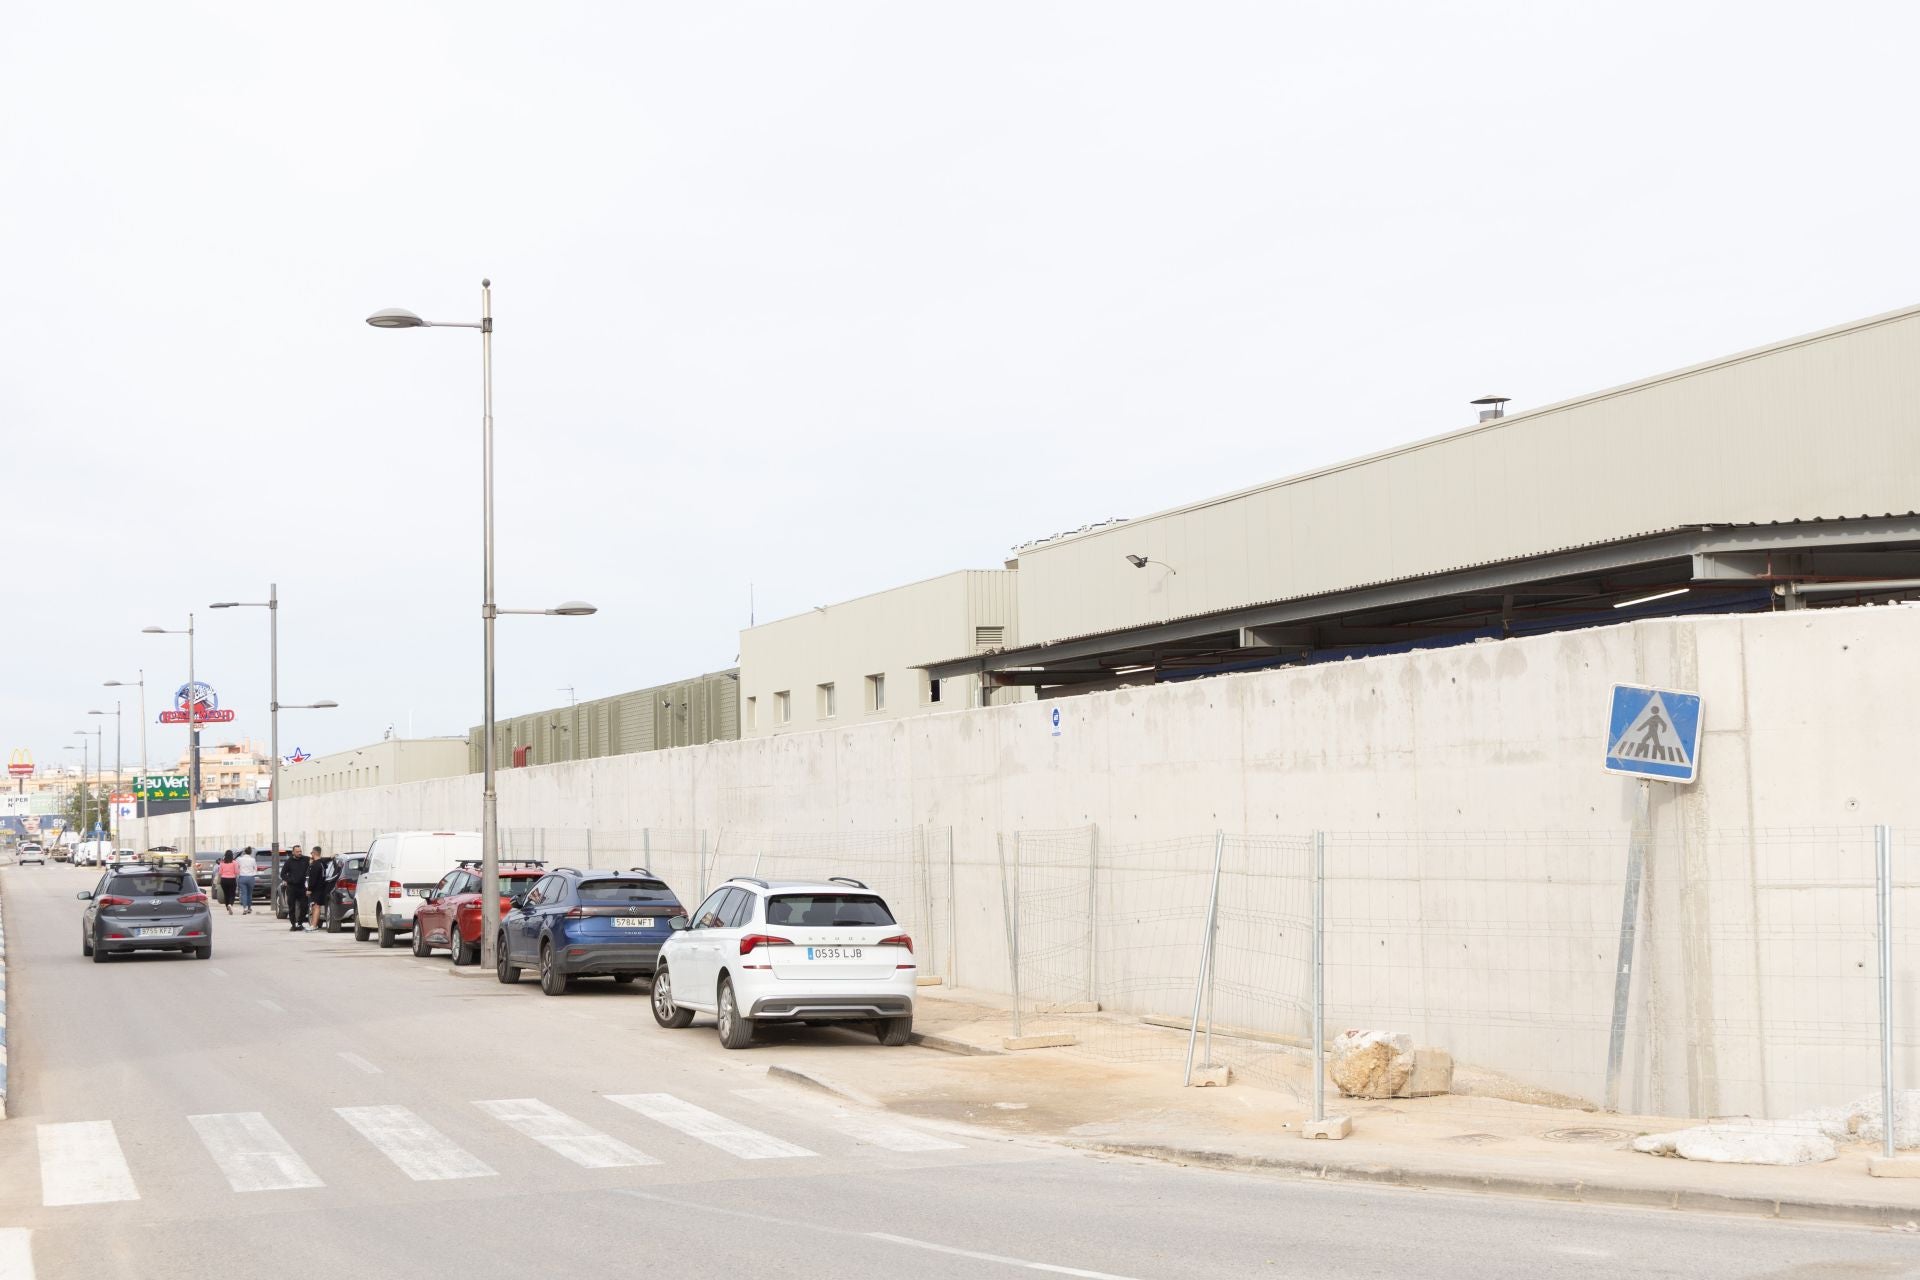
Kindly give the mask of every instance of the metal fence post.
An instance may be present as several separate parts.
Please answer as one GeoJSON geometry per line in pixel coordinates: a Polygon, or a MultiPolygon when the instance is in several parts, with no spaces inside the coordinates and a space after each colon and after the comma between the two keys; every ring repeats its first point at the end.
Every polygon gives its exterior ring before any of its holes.
{"type": "Polygon", "coordinates": [[[1197,974],[1182,1085],[1190,1085],[1204,996],[1211,976],[1212,942],[1216,921],[1221,863],[1224,846],[1224,831],[1217,830],[1216,835],[1212,874],[1203,933],[1200,964],[1197,974]]]}
{"type": "Polygon", "coordinates": [[[1896,1157],[1896,1125],[1893,1057],[1892,996],[1893,968],[1891,827],[1879,824],[1875,829],[1878,920],[1878,941],[1880,976],[1879,1003],[1883,1081],[1882,1096],[1883,1108],[1884,1154],[1889,1159],[1896,1157]]]}
{"type": "Polygon", "coordinates": [[[1087,973],[1087,1001],[1098,1008],[1098,977],[1099,939],[1097,881],[1099,830],[1097,822],[1090,825],[1088,860],[1088,923],[1089,955],[1087,973]]]}
{"type": "Polygon", "coordinates": [[[707,895],[707,834],[704,828],[699,831],[698,857],[700,888],[700,896],[703,900],[707,895]]]}
{"type": "Polygon", "coordinates": [[[1325,957],[1324,874],[1325,832],[1314,831],[1312,847],[1311,891],[1313,928],[1312,966],[1313,1004],[1312,1022],[1313,1120],[1318,1125],[1326,1120],[1325,1106],[1324,979],[1325,957]]]}
{"type": "Polygon", "coordinates": [[[650,828],[642,828],[642,861],[641,865],[651,870],[652,857],[651,852],[650,828]]]}
{"type": "Polygon", "coordinates": [[[1007,936],[1010,982],[1013,1005],[1012,1012],[1013,1035],[1017,1038],[1022,1034],[1020,1001],[1017,872],[1019,835],[1015,831],[1015,875],[1010,879],[1006,855],[1004,835],[996,835],[996,844],[1001,873],[1003,912],[1007,936]]]}
{"type": "Polygon", "coordinates": [[[955,901],[954,840],[952,824],[946,827],[947,908],[948,922],[946,979],[949,986],[958,985],[957,954],[957,906],[955,901]]]}
{"type": "Polygon", "coordinates": [[[589,826],[585,831],[585,848],[587,869],[594,869],[593,829],[589,826]]]}
{"type": "Polygon", "coordinates": [[[939,951],[932,945],[933,921],[933,903],[932,880],[926,827],[918,824],[915,829],[915,864],[921,878],[922,902],[924,911],[923,920],[925,931],[923,944],[930,959],[938,957],[939,951]]]}

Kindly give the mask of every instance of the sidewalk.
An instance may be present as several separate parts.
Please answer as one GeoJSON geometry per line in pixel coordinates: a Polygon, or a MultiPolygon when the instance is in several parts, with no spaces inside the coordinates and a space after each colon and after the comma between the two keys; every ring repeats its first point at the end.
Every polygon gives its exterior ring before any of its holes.
{"type": "Polygon", "coordinates": [[[923,1045],[947,1053],[787,1054],[771,1046],[769,1056],[796,1060],[781,1073],[866,1103],[920,1118],[979,1127],[1119,1155],[1311,1178],[1860,1224],[1920,1231],[1920,1182],[1871,1177],[1866,1145],[1843,1146],[1837,1161],[1798,1167],[1719,1165],[1639,1154],[1627,1147],[1638,1134],[1686,1128],[1696,1120],[1613,1114],[1471,1095],[1373,1101],[1342,1098],[1328,1085],[1327,1111],[1352,1117],[1353,1135],[1342,1141],[1302,1140],[1296,1126],[1309,1116],[1305,1060],[1277,1046],[1269,1052],[1300,1062],[1294,1073],[1269,1070],[1263,1062],[1226,1088],[1186,1088],[1180,1084],[1185,1035],[1115,1015],[1073,1020],[1092,1032],[1090,1046],[999,1052],[1008,1029],[1003,1000],[924,987],[915,1025],[923,1045]]]}

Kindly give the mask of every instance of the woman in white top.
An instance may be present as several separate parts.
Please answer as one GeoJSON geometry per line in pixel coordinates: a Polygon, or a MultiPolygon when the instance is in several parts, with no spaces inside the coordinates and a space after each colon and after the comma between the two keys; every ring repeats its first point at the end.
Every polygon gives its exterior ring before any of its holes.
{"type": "Polygon", "coordinates": [[[238,890],[243,908],[242,914],[251,914],[254,881],[258,871],[257,863],[250,845],[242,851],[235,860],[238,883],[238,890]]]}

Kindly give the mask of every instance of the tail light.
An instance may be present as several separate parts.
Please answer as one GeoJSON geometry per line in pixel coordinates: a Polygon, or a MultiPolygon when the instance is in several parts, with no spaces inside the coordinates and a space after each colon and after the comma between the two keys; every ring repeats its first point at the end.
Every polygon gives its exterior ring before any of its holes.
{"type": "Polygon", "coordinates": [[[125,906],[132,905],[134,899],[111,895],[106,895],[97,899],[97,905],[104,907],[113,906],[125,906]]]}
{"type": "Polygon", "coordinates": [[[790,939],[770,935],[750,934],[741,938],[739,944],[739,955],[746,956],[760,946],[788,946],[793,945],[790,939]]]}
{"type": "Polygon", "coordinates": [[[357,880],[349,879],[343,879],[338,882],[337,887],[346,890],[353,890],[357,888],[357,880]]]}
{"type": "Polygon", "coordinates": [[[584,908],[576,907],[569,910],[565,913],[564,918],[568,920],[578,920],[586,918],[589,914],[584,908]]]}
{"type": "Polygon", "coordinates": [[[397,899],[402,897],[402,885],[398,882],[388,881],[387,896],[390,899],[397,899]]]}
{"type": "Polygon", "coordinates": [[[903,934],[881,939],[877,945],[882,946],[898,946],[910,952],[914,951],[911,936],[903,934]]]}
{"type": "Polygon", "coordinates": [[[208,901],[208,896],[202,893],[190,893],[192,894],[183,895],[178,898],[179,902],[185,904],[193,904],[204,903],[208,901]]]}

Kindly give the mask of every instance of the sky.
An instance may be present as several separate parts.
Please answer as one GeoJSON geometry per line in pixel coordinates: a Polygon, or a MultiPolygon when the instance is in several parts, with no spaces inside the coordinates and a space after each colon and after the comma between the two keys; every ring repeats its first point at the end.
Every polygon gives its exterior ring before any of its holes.
{"type": "MultiPolygon", "coordinates": [[[[143,670],[150,721],[186,674],[185,638],[141,633],[197,619],[196,671],[238,715],[225,737],[267,737],[267,614],[203,606],[281,592],[281,700],[341,705],[282,715],[282,750],[321,753],[396,735],[462,734],[480,719],[480,349],[471,330],[372,330],[364,316],[392,305],[451,322],[477,319],[481,277],[494,281],[498,600],[507,608],[589,599],[594,618],[504,618],[498,629],[502,716],[731,666],[752,603],[761,621],[960,568],[997,567],[1017,543],[1112,516],[1137,516],[1470,424],[1481,393],[1535,406],[1920,301],[1910,63],[1920,9],[1907,4],[1021,3],[171,3],[15,0],[0,18],[0,494],[17,585],[0,624],[0,743],[54,765],[143,670]]],[[[185,732],[154,726],[149,751],[177,757],[185,732]]],[[[140,751],[132,696],[121,752],[140,751]]]]}

